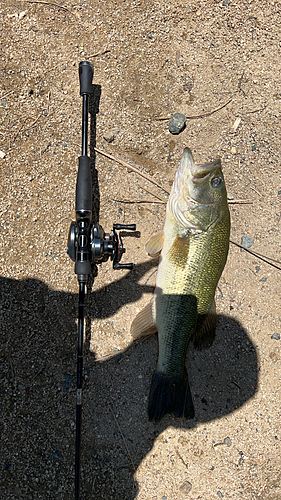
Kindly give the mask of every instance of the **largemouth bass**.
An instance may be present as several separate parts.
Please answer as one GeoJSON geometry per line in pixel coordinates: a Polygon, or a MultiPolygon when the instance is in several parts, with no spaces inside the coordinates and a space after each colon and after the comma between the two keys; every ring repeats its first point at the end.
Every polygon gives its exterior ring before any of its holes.
{"type": "Polygon", "coordinates": [[[148,411],[150,420],[158,421],[167,413],[188,418],[194,418],[194,410],[185,362],[188,344],[191,339],[196,348],[200,350],[211,346],[215,338],[216,322],[216,310],[214,297],[217,284],[226,263],[229,245],[230,219],[225,184],[220,160],[200,165],[195,164],[190,150],[185,147],[167,205],[164,232],[152,237],[146,245],[147,253],[152,256],[160,255],[154,296],[151,301],[137,316],[132,323],[131,332],[134,338],[158,332],[159,354],[156,370],[153,374],[150,391],[148,411]]]}

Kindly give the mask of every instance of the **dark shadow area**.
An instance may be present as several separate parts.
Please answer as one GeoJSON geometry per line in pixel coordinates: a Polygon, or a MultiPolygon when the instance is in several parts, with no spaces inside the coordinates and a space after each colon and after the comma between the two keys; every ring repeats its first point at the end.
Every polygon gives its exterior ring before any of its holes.
{"type": "MultiPolygon", "coordinates": [[[[68,499],[74,496],[74,453],[75,431],[77,328],[76,324],[78,295],[52,290],[42,282],[31,279],[20,281],[2,278],[0,282],[1,294],[1,353],[0,360],[1,404],[0,430],[1,434],[1,470],[0,497],[10,499],[18,487],[24,498],[47,498],[68,499]]],[[[168,426],[181,427],[187,431],[201,422],[208,422],[233,412],[251,398],[257,389],[258,363],[255,348],[241,325],[232,318],[220,316],[218,320],[217,337],[212,347],[208,351],[198,352],[191,345],[188,350],[188,370],[196,417],[190,421],[165,416],[158,425],[148,422],[147,409],[149,388],[157,357],[157,337],[153,336],[145,341],[131,344],[127,350],[103,361],[95,361],[94,353],[85,352],[85,379],[83,395],[82,466],[82,498],[125,500],[134,498],[138,489],[134,482],[134,473],[141,461],[152,447],[155,439],[168,426]]],[[[112,314],[122,305],[139,299],[143,292],[152,289],[136,283],[154,263],[148,262],[136,266],[135,270],[103,289],[92,293],[91,300],[96,306],[89,309],[93,317],[103,318],[112,314]]]]}

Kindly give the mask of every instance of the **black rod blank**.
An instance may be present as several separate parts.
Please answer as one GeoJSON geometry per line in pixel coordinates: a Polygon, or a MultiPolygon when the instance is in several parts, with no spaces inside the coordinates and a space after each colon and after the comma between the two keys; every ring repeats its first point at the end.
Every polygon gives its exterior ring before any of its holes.
{"type": "Polygon", "coordinates": [[[85,289],[85,283],[80,281],[79,286],[79,295],[78,318],[78,344],[77,367],[77,390],[76,413],[76,438],[75,461],[75,500],[80,500],[80,470],[81,448],[81,435],[82,413],[82,387],[83,365],[83,357],[84,335],[84,311],[85,289]]]}

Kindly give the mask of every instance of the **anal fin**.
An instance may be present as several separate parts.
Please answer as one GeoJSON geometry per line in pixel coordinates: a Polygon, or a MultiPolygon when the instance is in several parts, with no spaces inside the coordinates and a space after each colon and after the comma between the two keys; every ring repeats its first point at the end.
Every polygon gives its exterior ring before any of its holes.
{"type": "Polygon", "coordinates": [[[154,304],[154,299],[152,299],[137,315],[133,321],[131,327],[131,334],[134,339],[139,338],[143,336],[151,335],[157,332],[156,321],[155,323],[154,304]]]}
{"type": "Polygon", "coordinates": [[[198,315],[197,323],[195,331],[193,334],[192,339],[195,349],[199,350],[203,350],[209,348],[213,343],[215,339],[217,318],[216,311],[215,300],[214,298],[207,313],[198,315]]]}

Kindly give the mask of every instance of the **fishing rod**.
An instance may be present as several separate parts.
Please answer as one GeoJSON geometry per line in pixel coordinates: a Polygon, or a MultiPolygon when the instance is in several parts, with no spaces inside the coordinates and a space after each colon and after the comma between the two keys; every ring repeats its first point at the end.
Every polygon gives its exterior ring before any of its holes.
{"type": "Polygon", "coordinates": [[[113,264],[113,269],[133,269],[133,263],[119,263],[125,251],[120,234],[116,232],[123,229],[131,231],[136,231],[136,225],[114,224],[110,233],[105,233],[102,227],[98,224],[94,224],[92,220],[92,205],[93,199],[90,160],[87,152],[88,140],[88,125],[89,101],[92,88],[93,71],[89,62],[85,61],[79,63],[80,94],[83,98],[82,109],[82,154],[78,160],[78,170],[76,188],[76,201],[75,205],[76,215],[76,221],[71,223],[68,237],[67,252],[69,256],[75,263],[75,272],[77,276],[79,288],[78,307],[78,342],[77,365],[77,388],[76,411],[76,435],[75,458],[75,500],[80,500],[80,473],[81,451],[82,405],[83,354],[84,340],[84,304],[87,284],[91,275],[91,265],[104,262],[110,258],[113,264]]]}

